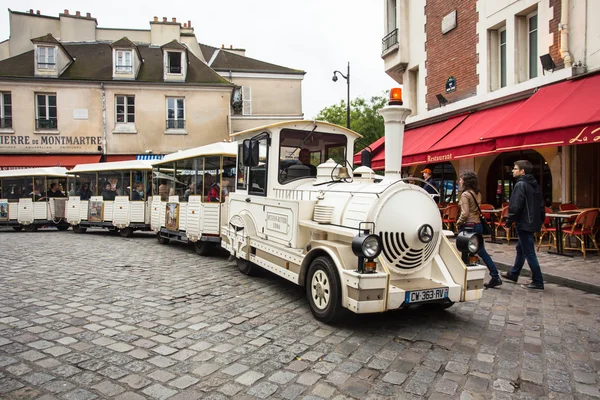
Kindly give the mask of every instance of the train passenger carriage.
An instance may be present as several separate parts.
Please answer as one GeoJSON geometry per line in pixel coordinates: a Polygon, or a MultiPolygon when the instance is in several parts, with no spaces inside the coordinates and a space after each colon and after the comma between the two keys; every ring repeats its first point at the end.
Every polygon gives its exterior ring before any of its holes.
{"type": "Polygon", "coordinates": [[[0,226],[9,226],[18,231],[23,230],[31,232],[35,231],[40,227],[55,227],[60,230],[67,230],[69,226],[65,218],[66,192],[68,187],[66,169],[62,167],[47,167],[0,171],[0,226]]]}
{"type": "MultiPolygon", "coordinates": [[[[379,176],[366,166],[351,170],[349,162],[358,134],[342,127],[319,121],[293,121],[260,127],[233,135],[239,144],[236,192],[229,195],[229,218],[221,227],[222,245],[235,258],[241,272],[251,274],[259,267],[266,269],[305,288],[313,316],[325,322],[331,322],[339,317],[343,308],[359,313],[381,312],[411,305],[428,303],[443,308],[451,307],[455,302],[479,299],[482,295],[485,266],[465,266],[465,253],[461,256],[446,236],[452,233],[442,231],[441,217],[434,199],[419,186],[406,183],[401,177],[401,153],[405,119],[411,111],[398,105],[391,105],[380,111],[385,119],[386,149],[386,175],[379,176]]],[[[468,234],[459,241],[468,253],[477,253],[482,239],[479,234],[468,234]]]]}
{"type": "Polygon", "coordinates": [[[105,228],[115,233],[119,232],[124,237],[131,237],[136,230],[146,231],[150,230],[150,219],[149,204],[147,200],[151,190],[149,186],[151,181],[152,166],[149,161],[137,160],[77,165],[67,173],[72,177],[67,206],[67,220],[73,227],[74,232],[83,233],[89,228],[94,227],[105,228]]]}
{"type": "Polygon", "coordinates": [[[237,148],[235,143],[221,142],[166,155],[162,160],[153,163],[153,194],[151,202],[151,225],[160,243],[165,244],[172,240],[187,243],[193,243],[196,252],[201,255],[207,255],[220,244],[220,232],[221,218],[227,215],[227,204],[225,200],[235,189],[236,157],[237,148]]]}

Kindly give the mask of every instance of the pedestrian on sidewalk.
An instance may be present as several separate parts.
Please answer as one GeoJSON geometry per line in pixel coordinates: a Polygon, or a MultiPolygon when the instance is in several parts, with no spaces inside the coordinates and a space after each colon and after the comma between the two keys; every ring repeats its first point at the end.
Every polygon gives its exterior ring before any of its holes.
{"type": "MultiPolygon", "coordinates": [[[[470,229],[478,233],[483,234],[483,228],[480,217],[480,207],[482,196],[478,186],[478,177],[474,171],[467,170],[462,172],[459,179],[459,184],[463,191],[459,201],[460,211],[460,215],[457,221],[457,226],[459,226],[459,230],[470,229]]],[[[491,278],[489,282],[483,285],[487,288],[492,288],[502,285],[502,280],[500,279],[498,271],[493,261],[485,249],[483,242],[478,254],[486,265],[489,271],[491,278]]]]}
{"type": "Polygon", "coordinates": [[[542,273],[535,250],[534,239],[534,233],[540,231],[545,217],[545,206],[540,187],[536,180],[531,173],[533,168],[531,163],[526,160],[515,161],[512,172],[516,182],[510,198],[508,216],[506,223],[506,229],[510,229],[511,225],[515,222],[518,239],[516,246],[516,257],[514,265],[510,271],[502,276],[506,279],[516,283],[526,260],[531,270],[532,282],[527,285],[521,285],[525,288],[543,290],[544,286],[542,273]]]}

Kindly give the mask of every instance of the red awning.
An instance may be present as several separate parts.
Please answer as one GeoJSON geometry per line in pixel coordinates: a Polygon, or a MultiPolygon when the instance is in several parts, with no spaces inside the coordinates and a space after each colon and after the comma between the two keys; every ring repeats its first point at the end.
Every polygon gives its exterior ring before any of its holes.
{"type": "Polygon", "coordinates": [[[600,104],[597,97],[600,92],[600,74],[585,78],[575,79],[544,87],[539,90],[495,129],[484,135],[484,139],[495,139],[497,151],[508,151],[526,148],[535,148],[600,142],[600,104]]]}
{"type": "Polygon", "coordinates": [[[107,155],[106,158],[106,162],[112,162],[125,161],[136,160],[136,155],[107,155]]]}
{"type": "Polygon", "coordinates": [[[99,162],[101,155],[36,155],[32,154],[28,155],[5,155],[0,155],[0,167],[4,169],[9,169],[12,167],[17,167],[21,168],[26,167],[49,167],[60,166],[68,168],[71,168],[78,164],[91,163],[95,163],[99,162]]]}
{"type": "Polygon", "coordinates": [[[525,100],[515,102],[471,113],[461,124],[457,126],[449,133],[428,149],[425,153],[412,157],[413,161],[407,160],[406,165],[431,163],[447,161],[464,158],[480,156],[496,152],[495,140],[481,140],[482,136],[495,129],[506,117],[511,115],[516,110],[525,103],[525,100]]]}

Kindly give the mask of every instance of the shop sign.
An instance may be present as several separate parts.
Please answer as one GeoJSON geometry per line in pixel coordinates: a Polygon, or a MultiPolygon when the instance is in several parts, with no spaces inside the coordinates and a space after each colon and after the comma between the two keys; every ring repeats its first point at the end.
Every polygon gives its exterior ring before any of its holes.
{"type": "Polygon", "coordinates": [[[451,76],[447,79],[446,84],[446,93],[454,92],[456,89],[456,78],[453,76],[451,76]]]}
{"type": "Polygon", "coordinates": [[[587,126],[580,131],[577,135],[569,140],[569,144],[574,144],[590,142],[600,142],[600,127],[593,129],[587,129],[591,127],[587,126]]]}
{"type": "Polygon", "coordinates": [[[70,136],[35,134],[28,135],[0,134],[0,152],[5,153],[46,153],[50,152],[57,153],[62,153],[75,152],[80,153],[84,152],[88,153],[101,151],[101,146],[103,146],[103,141],[101,136],[70,136]]]}
{"type": "Polygon", "coordinates": [[[435,162],[448,161],[453,159],[453,154],[451,153],[447,154],[438,156],[433,156],[427,155],[427,162],[435,162]]]}

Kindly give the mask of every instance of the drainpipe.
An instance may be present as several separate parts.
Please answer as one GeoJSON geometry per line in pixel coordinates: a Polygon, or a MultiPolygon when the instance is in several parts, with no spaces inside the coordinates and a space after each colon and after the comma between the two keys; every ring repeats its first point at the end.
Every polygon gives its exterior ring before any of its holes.
{"type": "Polygon", "coordinates": [[[107,146],[107,142],[106,119],[106,98],[104,85],[101,81],[100,85],[102,96],[102,127],[103,139],[102,150],[104,161],[106,161],[107,146]]]}
{"type": "Polygon", "coordinates": [[[569,21],[569,14],[570,0],[562,0],[561,5],[561,21],[560,25],[561,29],[561,33],[560,54],[564,61],[565,68],[572,68],[573,60],[569,51],[569,47],[568,43],[569,39],[568,25],[569,21]]]}

